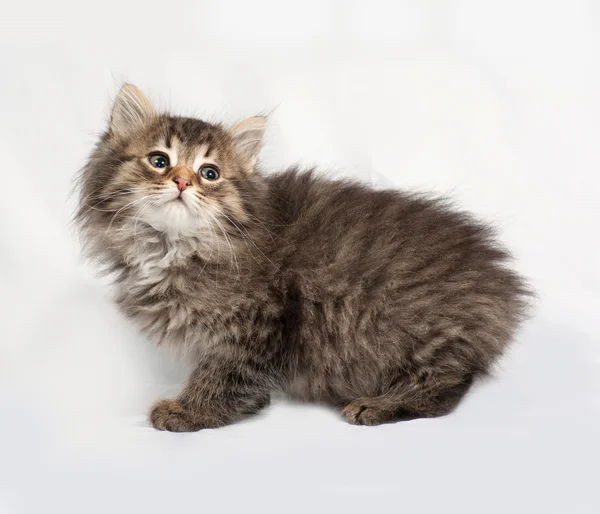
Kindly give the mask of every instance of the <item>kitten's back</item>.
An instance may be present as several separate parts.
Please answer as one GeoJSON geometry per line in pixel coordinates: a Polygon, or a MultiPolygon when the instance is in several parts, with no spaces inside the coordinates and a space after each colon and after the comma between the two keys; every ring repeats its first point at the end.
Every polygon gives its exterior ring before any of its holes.
{"type": "MultiPolygon", "coordinates": [[[[358,347],[366,340],[378,346],[380,370],[410,366],[420,356],[429,355],[431,368],[453,366],[474,375],[485,373],[509,343],[525,313],[529,292],[523,280],[506,266],[510,256],[496,241],[494,232],[489,226],[454,208],[444,200],[392,190],[378,190],[347,180],[332,181],[320,177],[313,171],[303,172],[293,169],[268,178],[270,199],[278,216],[276,225],[284,242],[274,251],[289,280],[305,301],[305,321],[310,318],[305,339],[321,340],[324,347],[333,339],[344,338],[345,353],[351,356],[353,344],[356,349],[357,362],[365,362],[365,357],[358,347]],[[316,332],[315,327],[334,326],[336,333],[316,332]],[[441,356],[440,349],[449,349],[444,361],[441,356]]],[[[328,359],[327,355],[323,354],[313,359],[328,359]]]]}

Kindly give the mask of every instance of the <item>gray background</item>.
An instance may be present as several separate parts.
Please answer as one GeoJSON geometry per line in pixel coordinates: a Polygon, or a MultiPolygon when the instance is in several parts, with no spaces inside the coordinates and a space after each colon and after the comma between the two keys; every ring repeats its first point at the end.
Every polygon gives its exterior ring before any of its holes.
{"type": "Polygon", "coordinates": [[[597,513],[600,416],[599,267],[600,3],[575,1],[352,2],[348,1],[83,2],[61,0],[4,3],[0,36],[0,151],[3,180],[0,208],[0,513],[215,512],[338,512],[597,513]],[[535,318],[526,326],[493,379],[478,385],[452,416],[372,428],[348,426],[330,410],[278,401],[258,417],[231,427],[188,435],[163,434],[150,429],[144,415],[155,398],[175,393],[186,367],[149,345],[111,306],[109,289],[80,260],[77,241],[69,222],[75,199],[67,197],[75,175],[105,123],[113,96],[123,80],[134,82],[166,109],[228,122],[273,109],[261,161],[267,171],[295,163],[319,164],[327,174],[453,195],[461,204],[496,224],[517,257],[516,267],[529,276],[540,295],[535,318]]]}

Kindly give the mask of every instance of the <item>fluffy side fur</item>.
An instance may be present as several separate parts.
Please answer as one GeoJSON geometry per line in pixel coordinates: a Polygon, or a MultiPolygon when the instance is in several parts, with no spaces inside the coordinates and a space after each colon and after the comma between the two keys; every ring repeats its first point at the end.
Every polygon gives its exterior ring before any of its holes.
{"type": "Polygon", "coordinates": [[[198,120],[156,114],[141,92],[126,84],[116,102],[111,123],[81,174],[81,203],[77,214],[88,255],[115,277],[117,301],[122,310],[158,342],[186,348],[198,365],[178,398],[157,403],[149,416],[156,429],[188,431],[230,424],[266,406],[275,388],[302,400],[327,403],[339,409],[348,422],[371,425],[413,418],[445,415],[455,407],[476,378],[486,374],[508,346],[525,314],[529,292],[523,280],[507,266],[511,256],[497,243],[490,228],[442,200],[391,190],[378,190],[347,180],[331,180],[313,171],[290,169],[276,175],[264,175],[254,168],[265,123],[256,117],[230,129],[198,120]],[[168,158],[169,166],[154,170],[148,160],[158,149],[168,158]],[[218,170],[218,180],[207,180],[201,173],[206,163],[218,170]],[[180,192],[175,184],[183,175],[190,186],[180,192]]]}

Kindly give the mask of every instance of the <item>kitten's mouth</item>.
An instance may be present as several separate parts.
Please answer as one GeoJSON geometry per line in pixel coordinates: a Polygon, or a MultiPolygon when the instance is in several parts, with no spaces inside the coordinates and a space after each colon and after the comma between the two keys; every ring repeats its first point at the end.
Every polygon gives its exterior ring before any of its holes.
{"type": "Polygon", "coordinates": [[[168,203],[173,204],[177,206],[189,211],[189,208],[185,199],[182,194],[180,194],[174,198],[168,203]]]}
{"type": "Polygon", "coordinates": [[[173,197],[172,198],[169,202],[170,203],[181,203],[185,204],[185,201],[183,197],[183,191],[179,191],[177,195],[173,197]]]}
{"type": "Polygon", "coordinates": [[[165,201],[163,205],[168,205],[178,209],[179,205],[189,211],[188,199],[185,198],[182,191],[177,191],[176,194],[172,194],[170,198],[165,201]]]}

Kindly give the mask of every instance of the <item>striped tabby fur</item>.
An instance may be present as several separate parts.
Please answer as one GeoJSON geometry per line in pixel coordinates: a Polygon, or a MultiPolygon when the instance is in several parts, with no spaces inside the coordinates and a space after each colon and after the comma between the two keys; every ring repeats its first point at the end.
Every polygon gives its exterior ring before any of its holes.
{"type": "Polygon", "coordinates": [[[110,124],[80,175],[80,204],[77,217],[88,255],[114,276],[119,307],[160,344],[172,344],[190,353],[197,365],[178,398],[160,400],[151,411],[150,422],[160,430],[191,431],[230,424],[268,405],[271,392],[280,390],[298,399],[332,405],[351,423],[372,425],[420,417],[440,416],[452,411],[476,378],[484,375],[507,348],[525,314],[529,292],[523,280],[507,266],[509,254],[498,245],[490,228],[441,200],[394,190],[379,190],[348,180],[330,180],[312,171],[290,170],[267,176],[254,169],[264,129],[263,118],[251,118],[229,129],[195,119],[157,114],[145,96],[133,86],[125,85],[116,99],[110,124]],[[209,167],[219,175],[214,181],[201,175],[209,167]],[[158,169],[151,162],[168,162],[158,169]]]}

